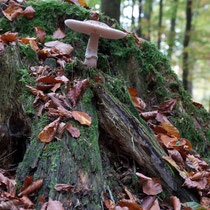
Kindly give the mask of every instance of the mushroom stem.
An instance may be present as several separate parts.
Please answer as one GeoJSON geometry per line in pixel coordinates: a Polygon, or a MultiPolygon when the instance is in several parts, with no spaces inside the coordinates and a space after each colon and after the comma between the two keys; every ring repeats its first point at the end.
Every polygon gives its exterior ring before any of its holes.
{"type": "Polygon", "coordinates": [[[95,34],[91,33],[93,34],[90,34],[90,36],[87,47],[85,55],[85,59],[84,64],[89,67],[96,67],[97,63],[98,55],[97,57],[98,45],[99,35],[94,33],[95,34]]]}

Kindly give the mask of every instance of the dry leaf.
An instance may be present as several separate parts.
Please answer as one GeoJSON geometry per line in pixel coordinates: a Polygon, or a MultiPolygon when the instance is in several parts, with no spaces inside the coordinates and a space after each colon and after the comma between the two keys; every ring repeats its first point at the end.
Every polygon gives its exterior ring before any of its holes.
{"type": "Polygon", "coordinates": [[[184,186],[190,189],[193,188],[194,188],[198,190],[204,190],[208,183],[206,177],[202,178],[198,181],[193,181],[189,178],[186,178],[183,184],[183,186],[184,186]]]}
{"type": "Polygon", "coordinates": [[[72,137],[78,138],[80,136],[80,132],[78,128],[75,126],[69,123],[67,123],[66,127],[65,127],[67,131],[71,134],[72,137]]]}
{"type": "Polygon", "coordinates": [[[33,205],[34,207],[34,203],[26,196],[22,196],[20,199],[20,200],[27,208],[31,208],[33,205]]]}
{"type": "Polygon", "coordinates": [[[72,102],[73,106],[76,106],[76,103],[82,90],[83,90],[89,86],[89,80],[87,79],[80,81],[71,89],[70,90],[67,95],[71,102],[72,102]]]}
{"type": "Polygon", "coordinates": [[[39,180],[38,180],[32,183],[24,190],[17,195],[19,196],[28,195],[33,192],[37,190],[39,190],[43,183],[43,180],[41,179],[39,180]]]}
{"type": "Polygon", "coordinates": [[[131,97],[132,100],[134,105],[137,109],[140,109],[140,111],[144,110],[146,108],[146,104],[145,103],[141,98],[137,97],[131,97]]]}
{"type": "Polygon", "coordinates": [[[21,202],[19,200],[15,199],[16,200],[11,200],[4,202],[3,200],[0,204],[0,209],[12,209],[13,206],[16,206],[20,204],[21,202]]]}
{"type": "Polygon", "coordinates": [[[171,196],[170,199],[172,206],[174,210],[181,210],[181,203],[179,199],[180,198],[178,198],[175,196],[171,196]]]}
{"type": "Polygon", "coordinates": [[[40,40],[42,43],[44,41],[46,34],[45,30],[43,28],[39,27],[34,27],[35,31],[36,31],[36,35],[40,40]]]}
{"type": "Polygon", "coordinates": [[[59,135],[59,138],[62,138],[63,133],[66,125],[66,123],[61,122],[59,125],[58,131],[59,135]]]}
{"type": "Polygon", "coordinates": [[[52,141],[56,132],[59,122],[60,118],[57,119],[51,123],[46,126],[45,127],[39,134],[38,137],[39,138],[41,142],[48,142],[52,141]]]}
{"type": "Polygon", "coordinates": [[[6,9],[7,10],[2,11],[4,15],[7,19],[11,21],[16,19],[22,14],[23,10],[20,6],[16,5],[11,5],[11,6],[6,9]]]}
{"type": "Polygon", "coordinates": [[[139,93],[136,89],[132,88],[127,88],[131,96],[135,97],[138,93],[139,95],[139,93]]]}
{"type": "Polygon", "coordinates": [[[156,199],[153,203],[153,204],[150,209],[151,210],[160,210],[160,206],[159,205],[158,199],[156,199]]]}
{"type": "Polygon", "coordinates": [[[154,196],[146,196],[148,197],[144,198],[142,203],[141,204],[141,208],[144,210],[150,210],[153,205],[153,204],[156,199],[156,197],[154,196]]]}
{"type": "Polygon", "coordinates": [[[158,107],[158,112],[162,114],[171,113],[175,104],[176,104],[177,100],[176,99],[173,99],[165,101],[158,107]]]}
{"type": "Polygon", "coordinates": [[[187,155],[186,162],[186,163],[189,167],[197,170],[198,172],[199,168],[199,164],[197,160],[194,155],[187,155]]]}
{"type": "Polygon", "coordinates": [[[197,172],[193,174],[193,175],[189,177],[192,181],[196,181],[202,178],[207,177],[207,178],[210,177],[210,172],[208,171],[199,171],[201,172],[197,172]]]}
{"type": "Polygon", "coordinates": [[[73,51],[73,47],[69,44],[66,44],[62,42],[58,41],[49,41],[51,42],[47,42],[46,41],[45,46],[49,48],[50,51],[52,47],[52,49],[56,49],[60,54],[69,54],[73,51]]]}
{"type": "Polygon", "coordinates": [[[124,191],[126,192],[130,200],[135,201],[135,198],[134,197],[128,189],[124,186],[123,187],[124,191]]]}
{"type": "Polygon", "coordinates": [[[115,205],[113,201],[109,200],[104,200],[104,204],[108,210],[115,210],[115,205]]]}
{"type": "Polygon", "coordinates": [[[0,36],[0,39],[6,43],[13,42],[15,42],[17,39],[17,34],[19,33],[7,32],[3,34],[0,36]]]}
{"type": "Polygon", "coordinates": [[[142,112],[140,115],[143,119],[147,121],[148,120],[152,118],[155,118],[158,112],[156,111],[152,111],[148,112],[142,112]]]}
{"type": "Polygon", "coordinates": [[[141,173],[137,172],[136,175],[137,176],[142,179],[145,180],[152,180],[152,178],[148,177],[141,173]]]}
{"type": "Polygon", "coordinates": [[[56,191],[60,191],[73,192],[74,188],[74,186],[65,184],[56,184],[54,188],[55,188],[56,191]]]}
{"type": "Polygon", "coordinates": [[[35,11],[32,6],[27,6],[29,7],[26,7],[22,14],[28,19],[32,19],[35,13],[35,11]]]}
{"type": "Polygon", "coordinates": [[[87,5],[84,0],[63,0],[66,2],[74,4],[80,6],[87,7],[87,5]]]}
{"type": "Polygon", "coordinates": [[[92,119],[91,118],[87,113],[76,111],[72,111],[72,117],[76,120],[80,122],[80,124],[86,125],[90,126],[91,124],[92,119]]]}
{"type": "Polygon", "coordinates": [[[7,190],[8,193],[12,195],[10,196],[15,196],[16,192],[17,185],[15,180],[11,179],[10,179],[6,177],[1,173],[0,174],[0,185],[1,187],[2,183],[6,186],[7,190]]]}
{"type": "Polygon", "coordinates": [[[48,210],[64,210],[62,203],[60,201],[52,200],[50,197],[49,199],[47,209],[48,210]]]}
{"type": "Polygon", "coordinates": [[[160,181],[160,179],[158,178],[152,178],[152,180],[148,180],[143,183],[143,192],[148,195],[156,195],[162,192],[162,187],[160,181]]]}
{"type": "Polygon", "coordinates": [[[54,32],[52,37],[56,39],[62,39],[66,37],[66,35],[63,31],[62,32],[60,28],[59,28],[54,32]]]}
{"type": "Polygon", "coordinates": [[[134,201],[123,199],[121,200],[116,204],[116,208],[119,207],[126,207],[130,210],[142,210],[142,208],[134,201]]]}
{"type": "Polygon", "coordinates": [[[161,124],[164,129],[166,130],[168,135],[172,135],[178,138],[180,138],[179,132],[176,127],[175,127],[171,124],[170,124],[163,122],[161,124]]]}
{"type": "Polygon", "coordinates": [[[23,185],[20,191],[22,192],[23,191],[32,183],[33,179],[33,177],[31,176],[27,176],[24,181],[23,185]]]}

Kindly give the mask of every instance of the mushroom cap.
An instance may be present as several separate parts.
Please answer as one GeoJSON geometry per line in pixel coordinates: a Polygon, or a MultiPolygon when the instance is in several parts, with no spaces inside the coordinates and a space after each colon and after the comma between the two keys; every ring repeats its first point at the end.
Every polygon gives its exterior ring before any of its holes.
{"type": "Polygon", "coordinates": [[[69,20],[65,20],[65,24],[70,28],[75,31],[90,35],[91,34],[97,34],[101,37],[111,39],[120,39],[126,36],[127,34],[119,30],[114,29],[103,23],[98,21],[90,20],[84,21],[80,21],[72,19],[67,19],[69,20]]]}

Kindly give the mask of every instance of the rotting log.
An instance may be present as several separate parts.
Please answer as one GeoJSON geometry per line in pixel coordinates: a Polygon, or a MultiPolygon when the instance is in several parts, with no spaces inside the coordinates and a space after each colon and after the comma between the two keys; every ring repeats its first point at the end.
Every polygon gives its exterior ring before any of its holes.
{"type": "Polygon", "coordinates": [[[20,94],[20,84],[18,80],[18,72],[21,67],[21,62],[18,49],[16,46],[11,47],[7,46],[3,51],[0,51],[0,102],[1,100],[0,107],[0,154],[1,152],[0,160],[1,158],[0,167],[12,171],[22,159],[25,151],[25,141],[29,131],[19,98],[20,94]]]}
{"type": "MultiPolygon", "coordinates": [[[[78,139],[74,138],[66,131],[64,133],[62,139],[56,138],[51,142],[47,143],[40,142],[40,140],[36,137],[43,127],[43,125],[47,124],[46,116],[44,114],[40,119],[36,118],[34,122],[33,121],[31,142],[27,149],[23,162],[19,166],[16,179],[21,184],[27,175],[32,175],[35,180],[39,179],[43,179],[44,182],[36,197],[37,198],[44,196],[51,199],[60,201],[65,209],[103,209],[103,200],[104,184],[102,172],[101,160],[98,142],[98,122],[95,104],[92,100],[91,91],[89,90],[79,105],[74,109],[88,113],[92,119],[92,123],[90,127],[84,126],[72,120],[69,122],[79,128],[81,135],[78,139]],[[57,192],[54,188],[56,184],[68,184],[74,187],[73,192],[57,192]]],[[[41,204],[35,200],[35,201],[39,209],[41,204]]]]}
{"type": "Polygon", "coordinates": [[[98,100],[98,110],[99,124],[110,136],[113,139],[119,144],[122,150],[123,150],[129,155],[152,176],[161,178],[161,182],[165,190],[170,194],[176,193],[183,201],[197,201],[196,196],[190,191],[182,187],[183,182],[181,177],[177,174],[169,166],[164,160],[161,156],[166,156],[166,154],[156,139],[154,134],[152,130],[147,126],[142,123],[132,114],[128,110],[123,104],[103,87],[103,85],[97,85],[93,88],[98,100]]]}

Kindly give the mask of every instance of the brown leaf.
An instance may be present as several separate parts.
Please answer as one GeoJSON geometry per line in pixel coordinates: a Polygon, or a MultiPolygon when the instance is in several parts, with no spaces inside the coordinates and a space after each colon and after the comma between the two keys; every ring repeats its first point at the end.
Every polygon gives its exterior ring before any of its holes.
{"type": "Polygon", "coordinates": [[[182,178],[186,179],[188,177],[188,173],[184,170],[181,170],[179,166],[177,164],[172,158],[167,156],[163,156],[162,158],[172,165],[179,173],[182,178]]]}
{"type": "Polygon", "coordinates": [[[66,125],[66,123],[61,122],[59,125],[58,131],[59,135],[59,138],[62,138],[63,133],[66,125]]]}
{"type": "Polygon", "coordinates": [[[99,21],[100,17],[99,13],[98,13],[92,9],[91,12],[90,20],[92,20],[99,21]]]}
{"type": "Polygon", "coordinates": [[[23,191],[32,183],[33,179],[33,177],[31,176],[27,176],[24,181],[23,185],[20,191],[22,192],[23,191]]]}
{"type": "Polygon", "coordinates": [[[76,120],[80,122],[80,124],[86,125],[90,126],[91,124],[92,119],[91,118],[87,113],[76,111],[72,111],[72,117],[76,120]]]}
{"type": "Polygon", "coordinates": [[[135,201],[123,199],[121,200],[116,204],[116,208],[119,207],[126,207],[130,210],[142,210],[142,209],[135,201]]]}
{"type": "Polygon", "coordinates": [[[77,127],[72,125],[73,124],[67,123],[66,127],[65,127],[68,132],[70,133],[72,137],[78,138],[80,136],[80,132],[78,128],[77,127]]]}
{"type": "Polygon", "coordinates": [[[160,181],[160,179],[158,178],[152,178],[152,180],[147,180],[147,181],[143,183],[143,192],[148,195],[156,195],[162,192],[162,187],[160,181]]]}
{"type": "Polygon", "coordinates": [[[43,28],[39,27],[34,27],[35,31],[36,31],[36,35],[40,40],[42,43],[44,41],[46,34],[45,30],[43,28]]]}
{"type": "Polygon", "coordinates": [[[126,192],[129,198],[129,200],[135,201],[135,198],[134,197],[128,189],[124,186],[123,187],[124,191],[126,192]]]}
{"type": "Polygon", "coordinates": [[[184,161],[179,151],[177,150],[168,150],[169,155],[170,155],[175,162],[182,165],[183,167],[184,165],[184,161]]]}
{"type": "Polygon", "coordinates": [[[38,83],[36,86],[37,91],[38,90],[45,91],[49,90],[54,87],[54,84],[44,84],[38,83]]]}
{"type": "Polygon", "coordinates": [[[51,42],[47,42],[46,41],[45,46],[49,48],[49,50],[54,49],[55,49],[61,54],[69,54],[73,51],[73,47],[69,44],[65,44],[65,43],[58,41],[49,41],[51,42]]]}
{"type": "Polygon", "coordinates": [[[3,34],[0,36],[0,39],[6,43],[13,42],[15,42],[17,39],[17,34],[19,33],[7,32],[3,34]]]}
{"type": "Polygon", "coordinates": [[[200,179],[205,177],[209,177],[210,176],[210,172],[208,171],[200,171],[193,174],[193,175],[189,177],[192,181],[196,181],[200,179]]]}
{"type": "Polygon", "coordinates": [[[58,107],[59,115],[63,117],[70,118],[72,117],[72,112],[69,111],[62,107],[58,107]]]}
{"type": "Polygon", "coordinates": [[[32,87],[28,85],[25,86],[29,89],[30,89],[30,90],[33,94],[37,96],[44,101],[46,100],[46,96],[45,95],[41,90],[37,90],[37,89],[32,87]]]}
{"type": "Polygon", "coordinates": [[[146,196],[148,197],[144,198],[142,203],[141,204],[141,208],[144,210],[150,210],[153,205],[153,204],[156,199],[156,197],[154,196],[146,196]]]}
{"type": "Polygon", "coordinates": [[[142,112],[140,115],[143,119],[147,121],[148,120],[152,118],[155,118],[158,112],[156,111],[152,111],[148,112],[142,112]]]}
{"type": "Polygon", "coordinates": [[[56,184],[54,188],[55,188],[56,191],[60,191],[73,192],[74,188],[74,186],[65,184],[56,184]]]}
{"type": "Polygon", "coordinates": [[[158,122],[162,123],[163,122],[170,124],[171,124],[171,123],[166,116],[158,112],[155,118],[158,122]]]}
{"type": "Polygon", "coordinates": [[[60,118],[57,119],[51,123],[44,127],[44,129],[39,133],[38,138],[39,138],[41,142],[48,142],[52,141],[56,132],[59,122],[60,118]]]}
{"type": "Polygon", "coordinates": [[[60,88],[61,84],[62,83],[56,83],[51,89],[52,92],[56,92],[56,90],[60,88]]]}
{"type": "Polygon", "coordinates": [[[20,199],[20,200],[27,208],[31,208],[33,205],[34,207],[34,203],[26,196],[22,196],[20,199]]]}
{"type": "Polygon", "coordinates": [[[158,134],[157,137],[157,138],[159,142],[162,146],[162,147],[167,148],[173,148],[174,144],[175,146],[178,140],[176,137],[170,137],[167,135],[162,134],[158,134]]]}
{"type": "Polygon", "coordinates": [[[138,93],[139,95],[139,93],[136,89],[132,88],[127,88],[131,96],[135,97],[138,93]]]}
{"type": "Polygon", "coordinates": [[[202,104],[196,102],[192,102],[192,104],[198,108],[204,108],[202,104]]]}
{"type": "Polygon", "coordinates": [[[6,186],[7,190],[7,192],[11,194],[13,196],[15,196],[16,192],[17,185],[15,180],[11,179],[10,179],[6,177],[1,173],[0,174],[0,185],[1,187],[2,183],[6,186]]]}
{"type": "Polygon", "coordinates": [[[16,19],[22,14],[23,10],[20,6],[16,5],[11,5],[11,6],[6,9],[7,10],[2,11],[4,15],[7,19],[11,21],[16,19]]]}
{"type": "Polygon", "coordinates": [[[198,181],[193,181],[189,178],[186,178],[183,184],[183,186],[184,186],[190,189],[193,188],[194,188],[198,190],[204,190],[208,183],[206,177],[202,178],[198,181]]]}
{"type": "Polygon", "coordinates": [[[148,177],[141,173],[137,172],[136,175],[137,176],[142,179],[145,180],[152,180],[152,178],[148,177]]]}
{"type": "Polygon", "coordinates": [[[27,6],[29,7],[26,7],[22,14],[28,19],[32,19],[35,13],[35,11],[32,6],[27,6]]]}
{"type": "Polygon", "coordinates": [[[189,167],[194,169],[198,171],[200,167],[199,168],[199,164],[197,160],[194,155],[187,155],[186,162],[186,163],[189,167]]]}
{"type": "MultiPolygon", "coordinates": [[[[4,49],[4,45],[0,40],[0,51],[3,51],[4,49]]],[[[0,36],[0,38],[1,38],[1,37],[0,36]]]]}
{"type": "Polygon", "coordinates": [[[35,190],[39,190],[43,183],[43,180],[41,179],[39,180],[38,180],[32,183],[24,190],[17,195],[20,196],[27,195],[32,194],[30,193],[37,191],[35,190]]]}
{"type": "Polygon", "coordinates": [[[62,32],[60,28],[59,28],[54,32],[52,37],[56,39],[62,39],[66,37],[66,35],[63,31],[62,32]]]}
{"type": "Polygon", "coordinates": [[[132,96],[131,98],[135,107],[141,110],[144,110],[146,108],[146,104],[145,103],[142,99],[138,97],[134,97],[132,96]]]}
{"type": "Polygon", "coordinates": [[[161,124],[164,129],[166,130],[168,135],[172,135],[178,138],[180,138],[179,132],[176,127],[175,127],[171,124],[170,124],[163,122],[161,124]]]}
{"type": "Polygon", "coordinates": [[[156,199],[153,203],[153,204],[150,209],[151,210],[160,210],[160,206],[159,205],[158,199],[156,199]]]}
{"type": "Polygon", "coordinates": [[[176,99],[173,99],[165,101],[158,107],[158,112],[163,114],[170,113],[172,112],[173,108],[177,101],[176,99]]]}
{"type": "Polygon", "coordinates": [[[38,50],[39,52],[39,48],[37,44],[36,40],[29,40],[29,43],[32,49],[37,52],[38,50]]]}
{"type": "Polygon", "coordinates": [[[74,4],[80,6],[87,7],[87,5],[84,0],[63,0],[66,2],[74,4]]]}
{"type": "Polygon", "coordinates": [[[37,42],[36,38],[32,37],[20,37],[22,38],[18,38],[19,42],[23,44],[29,44],[30,40],[36,41],[37,45],[38,44],[38,40],[37,42]]]}
{"type": "Polygon", "coordinates": [[[16,206],[22,203],[18,200],[16,198],[15,200],[11,200],[4,202],[3,200],[0,204],[0,208],[3,209],[12,209],[13,206],[16,206]]]}
{"type": "Polygon", "coordinates": [[[85,87],[86,89],[89,85],[89,80],[87,79],[80,81],[71,89],[70,90],[67,95],[71,102],[72,102],[73,106],[76,106],[76,103],[82,90],[84,90],[85,87]]]}
{"type": "Polygon", "coordinates": [[[180,198],[178,198],[175,196],[171,196],[170,199],[172,206],[174,210],[181,210],[181,203],[179,199],[180,198]]]}
{"type": "Polygon", "coordinates": [[[47,209],[48,210],[64,210],[62,203],[60,201],[52,200],[50,197],[49,199],[47,209]]]}
{"type": "Polygon", "coordinates": [[[108,210],[115,210],[115,205],[113,201],[109,200],[104,200],[104,204],[108,210]]]}

